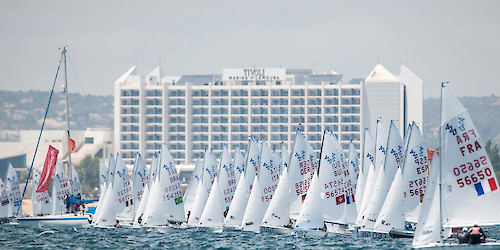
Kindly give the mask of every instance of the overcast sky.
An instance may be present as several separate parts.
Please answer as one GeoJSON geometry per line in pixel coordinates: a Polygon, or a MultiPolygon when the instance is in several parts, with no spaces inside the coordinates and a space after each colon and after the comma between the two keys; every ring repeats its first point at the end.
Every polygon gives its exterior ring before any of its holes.
{"type": "Polygon", "coordinates": [[[500,95],[498,76],[500,61],[500,1],[264,1],[13,1],[3,1],[0,10],[0,61],[1,71],[0,90],[50,90],[59,60],[58,47],[69,45],[69,72],[78,72],[70,75],[70,80],[79,83],[70,85],[70,91],[106,95],[113,94],[113,82],[132,66],[137,65],[138,74],[146,74],[159,64],[166,75],[209,73],[221,74],[223,68],[264,67],[308,68],[320,72],[335,71],[344,75],[344,79],[366,77],[378,62],[397,76],[401,64],[405,65],[424,81],[424,94],[425,98],[439,96],[439,86],[442,81],[453,82],[452,91],[458,96],[500,95]]]}

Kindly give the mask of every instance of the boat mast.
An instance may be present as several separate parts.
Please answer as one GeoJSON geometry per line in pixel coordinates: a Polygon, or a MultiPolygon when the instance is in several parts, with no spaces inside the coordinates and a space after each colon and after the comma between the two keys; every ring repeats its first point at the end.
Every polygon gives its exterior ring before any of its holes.
{"type": "Polygon", "coordinates": [[[439,191],[439,213],[440,233],[441,239],[443,238],[442,233],[442,210],[441,206],[442,200],[442,184],[441,177],[443,152],[444,152],[443,148],[442,137],[443,137],[442,130],[442,123],[443,103],[443,90],[445,86],[445,82],[441,82],[440,103],[440,113],[439,134],[439,151],[438,150],[437,149],[435,153],[439,154],[440,150],[441,154],[439,156],[439,170],[438,175],[439,175],[438,179],[439,191]]]}
{"type": "MultiPolygon", "coordinates": [[[[68,174],[71,185],[72,187],[72,171],[71,167],[72,165],[71,160],[70,139],[70,132],[69,111],[69,93],[67,85],[67,67],[66,54],[67,50],[66,47],[63,47],[63,51],[62,52],[64,60],[64,80],[65,78],[64,85],[64,91],[66,95],[66,114],[67,134],[68,155],[68,165],[66,173],[68,174]]],[[[71,188],[71,192],[72,194],[72,190],[71,188]]]]}

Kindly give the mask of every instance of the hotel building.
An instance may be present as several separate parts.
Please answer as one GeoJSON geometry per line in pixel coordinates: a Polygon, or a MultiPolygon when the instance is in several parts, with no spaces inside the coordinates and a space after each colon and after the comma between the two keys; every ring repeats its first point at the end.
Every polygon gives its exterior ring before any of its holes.
{"type": "Polygon", "coordinates": [[[237,146],[246,151],[249,136],[254,136],[260,140],[267,140],[271,147],[278,149],[282,141],[291,149],[297,128],[301,129],[314,148],[319,152],[321,145],[323,131],[327,129],[337,135],[342,145],[346,150],[351,139],[359,150],[363,119],[361,115],[363,79],[344,80],[339,73],[315,73],[309,69],[296,69],[274,68],[224,69],[222,74],[198,75],[185,75],[178,77],[162,76],[158,67],[146,76],[137,75],[135,65],[115,82],[115,151],[120,153],[128,165],[133,163],[136,152],[139,152],[149,161],[154,153],[159,151],[162,143],[166,143],[177,164],[192,164],[203,155],[204,150],[208,148],[213,149],[216,153],[220,152],[223,144],[227,144],[232,151],[237,146]]]}

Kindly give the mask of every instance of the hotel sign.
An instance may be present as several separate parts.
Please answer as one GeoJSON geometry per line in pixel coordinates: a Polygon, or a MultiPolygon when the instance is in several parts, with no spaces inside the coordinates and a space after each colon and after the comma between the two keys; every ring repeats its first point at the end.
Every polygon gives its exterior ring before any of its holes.
{"type": "Polygon", "coordinates": [[[223,73],[222,80],[225,81],[237,81],[252,80],[273,81],[281,81],[285,80],[286,74],[286,68],[240,68],[238,69],[223,69],[223,73]]]}

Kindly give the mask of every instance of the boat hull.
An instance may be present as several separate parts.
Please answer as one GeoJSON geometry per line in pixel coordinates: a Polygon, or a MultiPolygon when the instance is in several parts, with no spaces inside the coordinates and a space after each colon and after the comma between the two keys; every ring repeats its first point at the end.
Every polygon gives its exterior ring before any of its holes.
{"type": "Polygon", "coordinates": [[[294,229],[293,231],[292,229],[293,235],[300,237],[326,237],[328,236],[328,232],[327,231],[319,230],[301,230],[303,229],[297,230],[299,229],[294,229]]]}
{"type": "Polygon", "coordinates": [[[413,238],[414,234],[414,232],[415,231],[394,229],[389,232],[379,232],[362,229],[358,229],[358,235],[361,237],[369,237],[375,239],[399,238],[413,238]]]}
{"type": "Polygon", "coordinates": [[[260,227],[260,231],[261,233],[264,232],[277,234],[282,235],[287,235],[292,234],[292,229],[284,227],[280,227],[265,225],[266,226],[262,225],[260,227]]]}
{"type": "Polygon", "coordinates": [[[81,215],[65,214],[63,215],[59,215],[37,216],[31,217],[17,218],[17,222],[22,226],[26,226],[37,227],[41,226],[44,227],[78,227],[90,225],[90,215],[81,215]]]}

